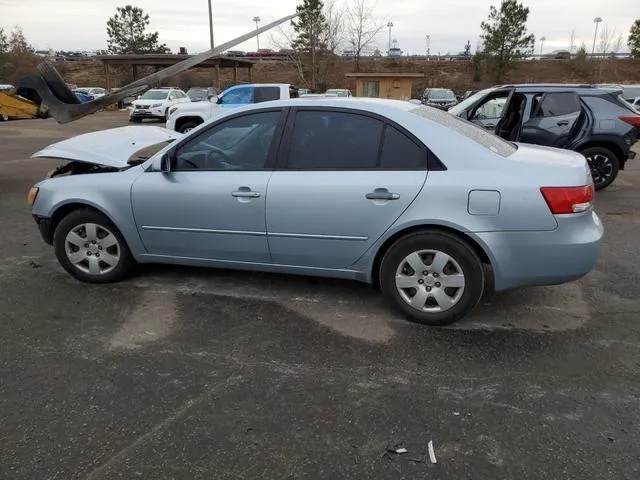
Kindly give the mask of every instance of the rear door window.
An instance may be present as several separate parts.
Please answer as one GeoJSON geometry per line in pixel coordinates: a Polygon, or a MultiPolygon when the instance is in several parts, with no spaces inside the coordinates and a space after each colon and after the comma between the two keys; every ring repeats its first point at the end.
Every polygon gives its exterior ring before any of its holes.
{"type": "Polygon", "coordinates": [[[259,103],[263,102],[276,100],[280,99],[280,88],[275,86],[269,87],[256,87],[255,92],[255,103],[259,103]]]}
{"type": "Polygon", "coordinates": [[[418,170],[426,168],[426,151],[406,135],[390,125],[386,125],[384,129],[382,149],[381,150],[381,165],[382,169],[391,170],[418,170]]]}
{"type": "Polygon", "coordinates": [[[364,170],[379,168],[379,150],[383,126],[381,121],[361,114],[315,110],[303,110],[296,113],[287,167],[296,170],[364,170]]]}
{"type": "Polygon", "coordinates": [[[569,92],[563,92],[561,93],[550,93],[535,97],[533,105],[533,112],[532,117],[553,117],[567,115],[578,112],[581,110],[579,99],[576,94],[569,92]]]}

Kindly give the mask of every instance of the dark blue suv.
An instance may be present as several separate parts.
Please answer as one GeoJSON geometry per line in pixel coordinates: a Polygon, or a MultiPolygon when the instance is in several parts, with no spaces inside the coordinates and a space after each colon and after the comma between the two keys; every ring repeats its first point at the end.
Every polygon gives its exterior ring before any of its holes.
{"type": "Polygon", "coordinates": [[[640,114],[621,98],[621,91],[597,88],[591,85],[533,84],[497,86],[477,92],[448,111],[492,131],[506,140],[568,149],[580,152],[587,158],[596,189],[603,189],[612,183],[620,170],[624,170],[626,161],[635,157],[631,147],[640,137],[640,114]]]}

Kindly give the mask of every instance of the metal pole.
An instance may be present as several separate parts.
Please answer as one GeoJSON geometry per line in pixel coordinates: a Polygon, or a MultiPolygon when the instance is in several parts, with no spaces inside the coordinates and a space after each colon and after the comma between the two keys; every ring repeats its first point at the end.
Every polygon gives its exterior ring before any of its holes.
{"type": "Polygon", "coordinates": [[[595,52],[595,47],[596,39],[598,28],[599,23],[603,20],[602,19],[601,17],[597,17],[594,19],[594,23],[596,24],[594,35],[594,37],[592,49],[592,56],[595,52]]]}
{"type": "Polygon", "coordinates": [[[208,0],[209,23],[210,33],[210,46],[212,50],[214,47],[214,41],[213,24],[212,9],[212,5],[211,0],[208,0]]]}
{"type": "MultiPolygon", "coordinates": [[[[255,16],[252,20],[256,23],[256,31],[259,27],[258,25],[261,20],[259,16],[255,16]]],[[[261,50],[260,49],[259,39],[259,35],[256,35],[257,43],[257,51],[261,50]]]]}
{"type": "Polygon", "coordinates": [[[387,25],[387,26],[389,29],[389,37],[388,52],[388,56],[390,56],[391,44],[391,30],[394,25],[392,22],[388,22],[387,25]]]}
{"type": "Polygon", "coordinates": [[[431,56],[430,55],[430,35],[426,35],[427,51],[427,57],[431,56]]]}

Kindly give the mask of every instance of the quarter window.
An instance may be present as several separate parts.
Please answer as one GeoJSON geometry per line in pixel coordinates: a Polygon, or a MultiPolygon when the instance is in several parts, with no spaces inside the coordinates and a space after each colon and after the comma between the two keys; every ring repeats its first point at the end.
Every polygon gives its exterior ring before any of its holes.
{"type": "Polygon", "coordinates": [[[373,118],[358,114],[324,111],[299,111],[296,116],[289,155],[287,164],[289,168],[301,170],[349,170],[372,169],[378,167],[379,151],[380,142],[383,126],[382,122],[373,118]]]}
{"type": "Polygon", "coordinates": [[[229,119],[199,134],[184,146],[179,147],[175,155],[174,170],[262,170],[267,168],[267,162],[280,117],[280,112],[262,112],[229,119]]]}
{"type": "Polygon", "coordinates": [[[280,97],[280,87],[257,87],[255,91],[255,103],[259,103],[269,101],[278,100],[280,97]]]}

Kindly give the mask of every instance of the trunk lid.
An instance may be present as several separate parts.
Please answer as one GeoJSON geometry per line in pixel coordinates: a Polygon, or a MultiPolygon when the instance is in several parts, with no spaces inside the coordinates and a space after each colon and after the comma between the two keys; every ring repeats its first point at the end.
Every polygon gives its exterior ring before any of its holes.
{"type": "Polygon", "coordinates": [[[30,158],[52,158],[118,168],[129,167],[129,159],[138,152],[147,148],[164,142],[169,143],[184,136],[180,133],[160,127],[127,126],[118,128],[88,133],[55,143],[33,154],[30,158]]]}
{"type": "Polygon", "coordinates": [[[519,168],[518,165],[527,164],[527,176],[534,175],[539,181],[539,185],[548,187],[559,186],[565,187],[590,185],[593,181],[588,163],[583,155],[574,151],[536,145],[519,143],[517,151],[508,157],[513,168],[519,168]]]}

